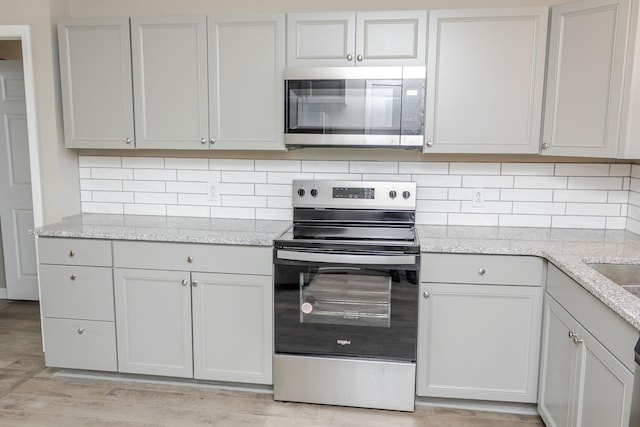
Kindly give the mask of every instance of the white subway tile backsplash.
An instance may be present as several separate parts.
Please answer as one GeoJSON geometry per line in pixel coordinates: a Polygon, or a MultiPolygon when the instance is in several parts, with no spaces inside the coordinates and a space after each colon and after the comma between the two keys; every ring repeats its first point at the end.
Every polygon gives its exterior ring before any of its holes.
{"type": "Polygon", "coordinates": [[[161,169],[165,168],[165,158],[135,157],[122,157],[122,168],[143,169],[161,169]]]}
{"type": "Polygon", "coordinates": [[[122,191],[123,188],[122,181],[118,180],[96,180],[80,179],[80,190],[87,191],[91,190],[98,191],[122,191]]]}
{"type": "Polygon", "coordinates": [[[133,179],[133,169],[115,168],[91,168],[90,178],[95,179],[114,179],[129,180],[133,179]]]}
{"type": "Polygon", "coordinates": [[[506,201],[518,201],[541,202],[551,202],[553,199],[553,190],[543,189],[544,190],[530,189],[501,189],[500,192],[500,199],[506,201]]]}
{"type": "Polygon", "coordinates": [[[198,158],[166,158],[164,167],[167,169],[171,169],[182,170],[186,169],[205,170],[209,169],[209,164],[208,159],[198,158]]]}
{"type": "Polygon", "coordinates": [[[445,175],[449,174],[449,162],[399,162],[399,173],[404,174],[426,174],[445,175]]]}
{"type": "Polygon", "coordinates": [[[134,203],[134,193],[130,192],[114,191],[92,191],[92,201],[95,202],[125,203],[134,203]]]}
{"type": "Polygon", "coordinates": [[[398,173],[398,162],[387,162],[365,161],[351,161],[350,166],[349,173],[383,173],[393,174],[398,173]]]}
{"type": "Polygon", "coordinates": [[[582,177],[604,177],[609,176],[610,169],[609,164],[600,164],[592,163],[588,164],[576,163],[557,163],[555,169],[555,176],[582,177]]]}
{"type": "Polygon", "coordinates": [[[498,163],[451,163],[449,172],[450,174],[469,175],[500,175],[500,171],[501,165],[498,163]]]}
{"type": "Polygon", "coordinates": [[[144,215],[163,216],[167,216],[167,209],[166,205],[142,204],[135,203],[137,204],[124,204],[124,213],[128,215],[144,215]]]}
{"type": "Polygon", "coordinates": [[[585,202],[602,203],[607,202],[608,192],[603,190],[554,190],[553,195],[553,201],[558,202],[585,202]]]}
{"type": "Polygon", "coordinates": [[[135,199],[135,203],[144,204],[173,205],[177,204],[177,194],[173,193],[156,193],[138,192],[134,194],[135,199]]]}
{"type": "Polygon", "coordinates": [[[138,192],[136,191],[145,192],[163,192],[167,189],[167,185],[162,181],[122,181],[123,191],[131,191],[138,192]]]}
{"type": "Polygon", "coordinates": [[[301,160],[255,160],[255,171],[262,171],[285,172],[301,172],[301,160]]]}
{"type": "Polygon", "coordinates": [[[240,159],[209,159],[209,170],[232,171],[254,171],[254,160],[240,159]]]}
{"type": "Polygon", "coordinates": [[[413,181],[417,184],[416,222],[420,224],[443,225],[485,225],[498,226],[615,229],[640,230],[640,165],[593,163],[506,163],[316,160],[208,159],[204,158],[79,156],[80,193],[82,212],[142,215],[292,220],[292,179],[319,179],[413,181]],[[474,188],[484,189],[484,207],[473,206],[471,200],[474,188]],[[209,184],[214,184],[217,197],[209,201],[209,184]]]}
{"type": "Polygon", "coordinates": [[[619,177],[568,177],[568,189],[574,189],[611,190],[622,190],[623,186],[623,178],[619,177]]]}
{"type": "Polygon", "coordinates": [[[553,176],[555,168],[553,163],[503,163],[501,170],[502,175],[516,175],[539,176],[553,176]]]}
{"type": "Polygon", "coordinates": [[[167,181],[166,184],[166,191],[169,193],[184,193],[203,194],[207,194],[208,190],[208,183],[200,181],[196,182],[184,181],[167,181]]]}
{"type": "Polygon", "coordinates": [[[349,173],[349,161],[315,161],[303,160],[301,164],[301,172],[310,172],[333,173],[349,173]]]}
{"type": "Polygon", "coordinates": [[[175,181],[177,176],[176,170],[166,169],[134,169],[134,179],[137,180],[160,181],[175,181]]]}
{"type": "Polygon", "coordinates": [[[118,168],[122,167],[121,157],[114,157],[92,156],[79,156],[78,161],[80,168],[103,167],[109,167],[118,168]]]}

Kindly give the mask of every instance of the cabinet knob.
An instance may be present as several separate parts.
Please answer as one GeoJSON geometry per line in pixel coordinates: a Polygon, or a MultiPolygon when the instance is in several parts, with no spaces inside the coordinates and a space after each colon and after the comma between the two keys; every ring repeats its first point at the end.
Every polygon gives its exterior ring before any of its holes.
{"type": "Polygon", "coordinates": [[[189,256],[187,258],[188,263],[192,263],[193,261],[193,257],[189,256]]]}
{"type": "Polygon", "coordinates": [[[543,143],[541,147],[542,147],[543,150],[547,150],[549,148],[549,144],[547,143],[543,143]]]}
{"type": "Polygon", "coordinates": [[[356,58],[358,62],[362,62],[363,60],[363,55],[360,54],[356,56],[358,57],[356,58]]]}
{"type": "Polygon", "coordinates": [[[85,332],[85,328],[82,328],[82,327],[78,329],[77,332],[79,334],[83,334],[85,332]]]}
{"type": "Polygon", "coordinates": [[[425,291],[424,293],[423,291],[423,298],[428,299],[430,296],[429,292],[425,291]]]}
{"type": "Polygon", "coordinates": [[[188,285],[188,281],[187,279],[183,279],[181,282],[182,287],[183,286],[187,286],[188,285]]]}
{"type": "Polygon", "coordinates": [[[573,338],[577,337],[577,334],[572,331],[569,331],[568,334],[569,339],[573,339],[573,338]]]}
{"type": "Polygon", "coordinates": [[[209,142],[211,145],[215,144],[216,140],[213,138],[211,138],[209,142]]]}
{"type": "Polygon", "coordinates": [[[580,339],[577,335],[573,337],[573,340],[574,344],[581,344],[583,341],[584,340],[580,339]]]}
{"type": "Polygon", "coordinates": [[[205,138],[203,138],[200,140],[201,144],[205,144],[207,143],[207,139],[205,138]]]}
{"type": "Polygon", "coordinates": [[[72,250],[70,250],[68,254],[69,257],[74,257],[76,254],[76,252],[72,250]]]}
{"type": "Polygon", "coordinates": [[[126,138],[125,141],[126,144],[130,144],[132,142],[131,138],[126,138]]]}
{"type": "Polygon", "coordinates": [[[346,58],[348,62],[349,61],[352,61],[353,59],[353,55],[351,54],[347,54],[346,58]]]}
{"type": "Polygon", "coordinates": [[[198,281],[194,281],[196,280],[192,281],[192,285],[193,287],[197,287],[198,285],[198,281]]]}
{"type": "Polygon", "coordinates": [[[71,274],[70,276],[70,280],[75,281],[77,277],[77,275],[75,274],[71,274]]]}
{"type": "Polygon", "coordinates": [[[478,274],[480,275],[484,275],[486,272],[485,268],[481,267],[480,269],[479,267],[478,274]]]}
{"type": "Polygon", "coordinates": [[[433,146],[433,142],[431,141],[427,141],[426,144],[427,147],[430,148],[433,146]]]}

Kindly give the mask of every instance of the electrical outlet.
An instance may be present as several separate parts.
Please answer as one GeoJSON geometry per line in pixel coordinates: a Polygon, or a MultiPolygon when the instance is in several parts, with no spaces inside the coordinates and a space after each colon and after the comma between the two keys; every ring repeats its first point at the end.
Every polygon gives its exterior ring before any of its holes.
{"type": "Polygon", "coordinates": [[[218,187],[219,183],[217,182],[208,182],[207,190],[207,197],[209,201],[218,201],[219,199],[218,187]]]}
{"type": "Polygon", "coordinates": [[[474,188],[472,191],[472,207],[484,207],[484,197],[485,197],[483,188],[474,188]]]}

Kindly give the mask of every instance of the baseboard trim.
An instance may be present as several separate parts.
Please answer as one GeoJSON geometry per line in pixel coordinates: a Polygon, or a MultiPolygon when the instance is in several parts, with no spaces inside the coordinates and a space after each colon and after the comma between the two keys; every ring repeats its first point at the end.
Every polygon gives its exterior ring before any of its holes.
{"type": "Polygon", "coordinates": [[[440,407],[458,409],[496,412],[517,414],[522,415],[539,415],[537,409],[537,405],[532,403],[499,402],[493,401],[486,401],[476,400],[420,397],[416,397],[416,406],[429,407],[440,407]]]}
{"type": "Polygon", "coordinates": [[[8,299],[7,289],[5,288],[0,288],[0,299],[8,299]]]}

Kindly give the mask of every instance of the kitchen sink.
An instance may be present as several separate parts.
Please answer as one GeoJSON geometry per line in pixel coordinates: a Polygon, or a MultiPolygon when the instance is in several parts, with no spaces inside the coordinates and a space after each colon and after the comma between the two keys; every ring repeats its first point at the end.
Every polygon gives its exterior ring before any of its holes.
{"type": "Polygon", "coordinates": [[[601,274],[631,293],[639,297],[640,297],[640,265],[628,264],[608,264],[594,263],[588,265],[593,268],[601,274]]]}

